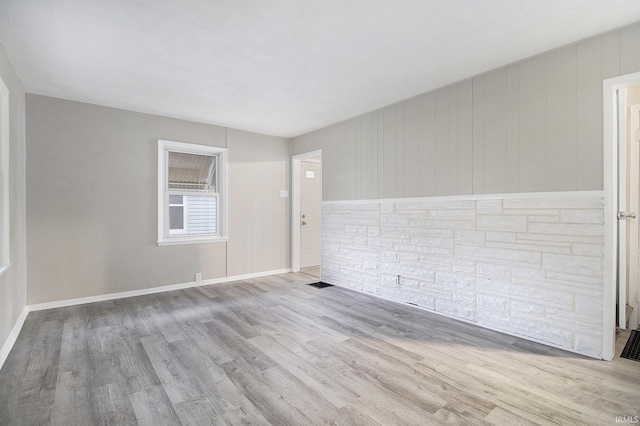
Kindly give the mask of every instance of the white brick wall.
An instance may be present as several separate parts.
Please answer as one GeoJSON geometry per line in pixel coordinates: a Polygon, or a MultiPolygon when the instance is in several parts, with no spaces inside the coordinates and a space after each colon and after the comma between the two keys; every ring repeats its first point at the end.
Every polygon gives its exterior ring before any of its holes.
{"type": "Polygon", "coordinates": [[[599,193],[569,192],[565,194],[511,194],[498,199],[471,196],[430,199],[379,200],[350,202],[327,202],[323,204],[322,259],[322,281],[366,292],[397,301],[415,304],[423,308],[511,334],[532,339],[594,357],[601,357],[603,334],[604,199],[599,193]]]}

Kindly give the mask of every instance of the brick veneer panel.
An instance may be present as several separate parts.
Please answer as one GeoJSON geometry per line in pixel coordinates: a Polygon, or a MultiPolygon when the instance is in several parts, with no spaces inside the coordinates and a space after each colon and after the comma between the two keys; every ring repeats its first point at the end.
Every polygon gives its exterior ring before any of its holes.
{"type": "Polygon", "coordinates": [[[604,202],[602,196],[589,196],[579,193],[568,193],[566,198],[549,197],[539,194],[497,199],[431,199],[381,200],[365,202],[327,202],[323,203],[322,252],[322,281],[373,294],[396,301],[414,304],[422,308],[490,328],[600,358],[603,335],[604,202]]]}

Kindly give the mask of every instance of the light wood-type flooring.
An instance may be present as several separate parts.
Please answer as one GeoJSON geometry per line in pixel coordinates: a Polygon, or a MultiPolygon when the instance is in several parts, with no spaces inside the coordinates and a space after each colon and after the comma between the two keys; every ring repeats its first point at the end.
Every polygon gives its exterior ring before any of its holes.
{"type": "MultiPolygon", "coordinates": [[[[118,425],[123,424],[168,425],[248,424],[317,425],[541,424],[615,425],[617,416],[640,416],[640,362],[616,358],[613,362],[598,361],[470,325],[406,306],[336,287],[318,289],[304,285],[314,278],[301,273],[270,277],[30,313],[16,343],[0,373],[0,425],[118,425]]],[[[620,337],[620,350],[627,336],[620,337]]]]}

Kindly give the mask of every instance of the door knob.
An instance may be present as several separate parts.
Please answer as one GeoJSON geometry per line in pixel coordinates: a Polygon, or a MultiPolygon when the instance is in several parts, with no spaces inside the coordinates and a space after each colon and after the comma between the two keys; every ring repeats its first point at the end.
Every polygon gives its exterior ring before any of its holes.
{"type": "Polygon", "coordinates": [[[306,221],[302,221],[302,225],[306,225],[307,224],[306,221]]]}

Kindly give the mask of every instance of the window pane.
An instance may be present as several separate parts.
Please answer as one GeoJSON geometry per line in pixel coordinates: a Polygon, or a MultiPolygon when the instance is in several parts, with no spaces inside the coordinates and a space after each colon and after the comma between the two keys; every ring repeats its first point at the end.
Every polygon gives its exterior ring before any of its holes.
{"type": "Polygon", "coordinates": [[[202,196],[188,196],[188,209],[187,213],[189,234],[217,234],[217,197],[204,195],[202,196]]]}
{"type": "Polygon", "coordinates": [[[184,229],[184,206],[169,206],[169,230],[180,230],[184,229]]]}
{"type": "Polygon", "coordinates": [[[181,195],[169,195],[169,204],[183,204],[183,196],[181,195]]]}
{"type": "Polygon", "coordinates": [[[216,158],[218,157],[214,156],[169,151],[168,156],[168,185],[169,189],[180,189],[198,191],[210,191],[215,192],[216,158]]]}

